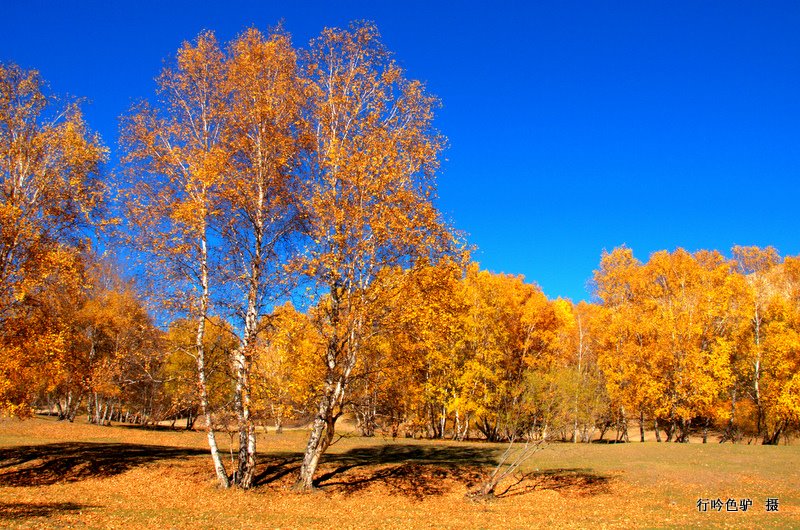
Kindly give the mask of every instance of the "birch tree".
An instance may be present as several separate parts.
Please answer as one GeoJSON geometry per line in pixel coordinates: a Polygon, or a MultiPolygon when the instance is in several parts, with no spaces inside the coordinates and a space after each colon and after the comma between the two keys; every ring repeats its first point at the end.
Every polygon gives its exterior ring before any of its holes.
{"type": "Polygon", "coordinates": [[[419,255],[433,255],[453,241],[433,204],[433,179],[444,140],[431,126],[436,102],[418,81],[408,80],[381,42],[375,26],[360,23],[345,30],[328,28],[313,43],[306,59],[311,95],[308,118],[313,137],[312,153],[305,163],[308,173],[304,182],[302,215],[308,244],[298,267],[322,289],[322,316],[317,322],[324,338],[326,374],[324,388],[316,410],[297,485],[301,489],[312,489],[314,473],[323,454],[333,440],[336,420],[341,415],[353,371],[361,353],[368,315],[374,298],[368,290],[378,271],[389,266],[410,266],[419,255]]]}
{"type": "Polygon", "coordinates": [[[204,337],[209,316],[212,276],[211,229],[219,214],[219,186],[230,164],[225,124],[229,101],[222,86],[224,78],[224,57],[213,34],[204,32],[192,43],[183,43],[174,64],[165,68],[157,80],[159,99],[155,106],[140,103],[125,120],[122,139],[128,170],[134,181],[127,198],[128,219],[135,230],[133,240],[140,249],[150,255],[149,266],[161,283],[160,290],[166,297],[167,306],[190,315],[195,324],[195,346],[201,407],[204,415],[209,446],[219,485],[228,488],[230,483],[218,449],[208,398],[204,337]]]}
{"type": "Polygon", "coordinates": [[[255,426],[251,408],[253,350],[266,303],[273,300],[287,287],[283,267],[290,251],[289,244],[297,226],[296,170],[300,160],[302,126],[301,113],[305,99],[295,53],[288,36],[279,29],[266,36],[251,28],[230,45],[224,83],[228,99],[227,132],[231,161],[229,171],[220,185],[224,217],[222,234],[228,251],[224,274],[232,287],[223,293],[237,320],[243,323],[240,347],[235,351],[233,361],[236,371],[234,404],[239,428],[239,455],[236,483],[243,488],[251,488],[255,469],[256,441],[255,426]]]}
{"type": "Polygon", "coordinates": [[[763,434],[765,414],[762,396],[762,385],[764,345],[766,326],[766,320],[771,299],[774,294],[773,283],[770,277],[781,260],[776,250],[771,247],[767,248],[735,246],[732,251],[737,271],[746,279],[748,300],[745,302],[749,318],[749,339],[742,349],[749,365],[747,372],[750,376],[748,392],[756,406],[756,436],[763,434]]]}

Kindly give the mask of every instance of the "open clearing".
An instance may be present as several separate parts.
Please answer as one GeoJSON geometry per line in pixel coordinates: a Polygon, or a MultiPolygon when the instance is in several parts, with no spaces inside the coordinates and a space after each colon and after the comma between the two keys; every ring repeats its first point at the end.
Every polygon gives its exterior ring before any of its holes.
{"type": "Polygon", "coordinates": [[[307,434],[303,429],[259,435],[258,487],[248,492],[216,490],[203,432],[157,431],[122,426],[106,427],[41,419],[0,421],[0,527],[43,528],[253,528],[362,528],[366,527],[405,528],[670,527],[800,528],[800,446],[629,443],[625,444],[550,444],[523,466],[522,476],[500,487],[500,498],[479,502],[467,498],[506,447],[502,444],[470,443],[405,439],[346,437],[332,446],[318,473],[319,492],[304,495],[290,490],[307,434]],[[752,499],[748,512],[697,511],[697,499],[752,499]],[[766,512],[766,498],[778,498],[779,512],[766,512]]]}

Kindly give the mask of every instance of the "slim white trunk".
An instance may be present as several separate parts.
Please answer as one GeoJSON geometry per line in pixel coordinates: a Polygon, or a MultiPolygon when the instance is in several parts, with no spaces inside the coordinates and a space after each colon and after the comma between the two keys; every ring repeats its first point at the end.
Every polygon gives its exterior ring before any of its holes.
{"type": "Polygon", "coordinates": [[[200,300],[200,310],[198,315],[197,328],[195,343],[201,406],[204,415],[209,446],[213,463],[219,484],[222,488],[228,488],[230,485],[216,441],[209,401],[205,368],[205,349],[204,345],[205,325],[208,309],[209,290],[208,277],[208,259],[205,233],[204,231],[201,241],[201,284],[202,292],[200,300]]]}

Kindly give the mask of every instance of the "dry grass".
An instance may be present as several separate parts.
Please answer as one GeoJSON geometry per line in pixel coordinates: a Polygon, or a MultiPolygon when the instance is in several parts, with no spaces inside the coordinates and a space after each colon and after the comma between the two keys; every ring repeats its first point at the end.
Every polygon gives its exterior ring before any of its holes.
{"type": "Polygon", "coordinates": [[[317,493],[301,494],[291,491],[305,439],[305,431],[259,435],[261,455],[257,488],[249,492],[218,490],[214,485],[203,433],[148,430],[61,423],[46,419],[0,421],[0,527],[43,528],[79,527],[84,528],[435,528],[628,527],[800,527],[800,446],[774,447],[708,444],[555,444],[536,454],[515,478],[499,487],[499,499],[477,502],[467,498],[502,451],[503,445],[350,437],[336,443],[319,469],[317,493]],[[746,513],[699,513],[694,503],[700,498],[751,498],[754,506],[746,513]],[[768,514],[763,507],[767,496],[780,498],[780,512],[768,514]]]}

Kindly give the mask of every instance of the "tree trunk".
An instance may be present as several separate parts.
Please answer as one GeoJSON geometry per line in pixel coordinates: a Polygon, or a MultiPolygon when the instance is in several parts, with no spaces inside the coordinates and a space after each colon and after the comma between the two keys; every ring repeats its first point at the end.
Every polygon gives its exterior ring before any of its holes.
{"type": "Polygon", "coordinates": [[[235,404],[237,419],[239,440],[238,467],[235,482],[237,486],[243,489],[249,489],[252,485],[255,468],[255,457],[256,445],[255,428],[250,415],[249,367],[250,361],[244,351],[249,341],[248,340],[236,354],[237,376],[235,394],[235,404]]]}
{"type": "Polygon", "coordinates": [[[682,417],[679,424],[680,428],[680,434],[677,440],[680,443],[688,443],[689,439],[689,427],[686,419],[682,417]]]}
{"type": "Polygon", "coordinates": [[[626,413],[624,407],[620,407],[621,421],[621,437],[617,441],[625,442],[626,443],[629,441],[628,436],[628,425],[626,413]]]}
{"type": "Polygon", "coordinates": [[[82,391],[77,397],[73,399],[70,395],[70,403],[71,409],[68,413],[68,421],[72,423],[77,415],[81,405],[84,395],[82,391]]]}
{"type": "Polygon", "coordinates": [[[205,418],[208,444],[219,485],[224,488],[228,488],[230,483],[221,458],[216,440],[212,417],[210,409],[205,369],[205,349],[204,342],[206,318],[208,313],[209,288],[208,283],[208,260],[205,233],[204,229],[201,241],[201,277],[202,295],[200,301],[200,310],[198,316],[195,344],[201,407],[205,418]]]}
{"type": "Polygon", "coordinates": [[[216,440],[212,416],[210,411],[204,369],[204,364],[203,356],[198,356],[198,370],[200,375],[201,399],[201,407],[203,412],[206,425],[207,438],[212,459],[219,485],[224,488],[228,488],[230,485],[218,447],[216,440]]]}
{"type": "Polygon", "coordinates": [[[262,275],[265,228],[264,208],[267,189],[260,173],[256,176],[256,184],[258,188],[257,203],[250,226],[252,230],[253,244],[250,255],[245,306],[245,323],[242,343],[235,355],[236,369],[235,404],[239,434],[239,444],[238,469],[236,475],[236,483],[240,488],[249,489],[252,485],[255,472],[256,456],[256,439],[255,426],[251,417],[251,391],[249,382],[251,369],[251,350],[256,340],[258,321],[258,299],[263,286],[262,275]]]}
{"type": "Polygon", "coordinates": [[[660,429],[657,418],[655,418],[654,421],[654,427],[655,435],[657,443],[661,443],[662,441],[661,435],[660,433],[660,429]]]}
{"type": "Polygon", "coordinates": [[[736,387],[731,389],[731,412],[725,432],[721,438],[720,443],[727,441],[735,444],[737,442],[738,434],[735,424],[737,397],[736,387]]]}
{"type": "MultiPolygon", "coordinates": [[[[582,325],[582,320],[578,312],[576,320],[578,327],[579,337],[577,374],[579,382],[582,378],[582,357],[583,351],[584,333],[582,325]]],[[[574,401],[574,408],[573,443],[577,443],[579,434],[579,422],[578,418],[579,414],[579,404],[580,384],[577,384],[576,387],[574,401]]]]}
{"type": "Polygon", "coordinates": [[[605,434],[607,431],[609,427],[609,423],[608,421],[604,421],[601,426],[600,431],[600,433],[598,441],[601,442],[603,441],[605,434]]]}
{"type": "Polygon", "coordinates": [[[754,332],[754,340],[756,348],[756,358],[754,362],[754,374],[753,379],[754,397],[756,408],[757,429],[756,436],[761,436],[763,428],[763,405],[761,400],[760,387],[761,356],[760,339],[760,331],[761,317],[758,308],[758,302],[756,299],[753,318],[754,332]]]}
{"type": "Polygon", "coordinates": [[[785,428],[787,424],[786,422],[782,422],[776,426],[773,433],[766,432],[763,439],[762,444],[765,445],[776,445],[779,443],[780,437],[785,428]]]}
{"type": "Polygon", "coordinates": [[[640,440],[642,443],[645,442],[645,438],[644,419],[644,415],[643,411],[640,411],[639,424],[640,436],[640,440]]]}
{"type": "Polygon", "coordinates": [[[294,489],[309,491],[313,489],[313,478],[321,457],[333,441],[336,421],[340,414],[347,380],[355,364],[355,356],[351,354],[347,360],[340,376],[335,376],[336,360],[340,358],[337,351],[339,346],[335,336],[329,343],[326,356],[328,363],[328,367],[324,392],[319,404],[305,452],[298,480],[294,489]],[[339,412],[335,413],[338,407],[339,412]]]}
{"type": "Polygon", "coordinates": [[[668,424],[666,431],[667,436],[666,437],[666,442],[668,443],[672,442],[676,429],[676,423],[674,419],[671,419],[669,423],[668,424]]]}
{"type": "Polygon", "coordinates": [[[313,490],[313,477],[319,463],[320,458],[332,440],[333,434],[332,430],[335,423],[333,419],[334,397],[335,392],[332,381],[327,381],[325,393],[321,400],[312,426],[312,430],[306,447],[298,481],[295,486],[296,489],[307,491],[313,490]]]}
{"type": "Polygon", "coordinates": [[[357,360],[360,343],[360,334],[363,321],[359,319],[347,323],[345,329],[341,330],[340,307],[343,290],[337,281],[330,284],[330,300],[329,317],[334,329],[328,338],[325,354],[326,368],[325,387],[320,401],[306,448],[299,476],[294,488],[305,491],[313,490],[313,477],[321,457],[333,441],[336,421],[342,412],[346,389],[357,360]]]}

